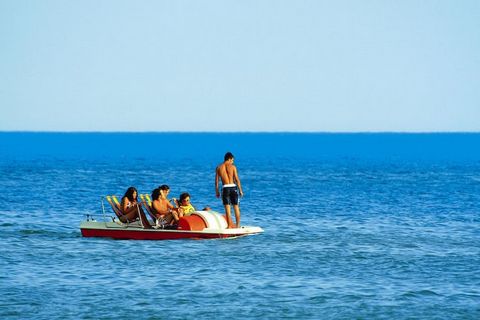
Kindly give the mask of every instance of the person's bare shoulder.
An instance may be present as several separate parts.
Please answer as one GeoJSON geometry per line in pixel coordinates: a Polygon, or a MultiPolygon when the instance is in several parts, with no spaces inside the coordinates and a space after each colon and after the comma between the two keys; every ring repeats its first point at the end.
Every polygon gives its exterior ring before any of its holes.
{"type": "Polygon", "coordinates": [[[228,167],[224,164],[226,163],[221,163],[221,164],[217,166],[217,171],[220,172],[226,170],[228,167]]]}

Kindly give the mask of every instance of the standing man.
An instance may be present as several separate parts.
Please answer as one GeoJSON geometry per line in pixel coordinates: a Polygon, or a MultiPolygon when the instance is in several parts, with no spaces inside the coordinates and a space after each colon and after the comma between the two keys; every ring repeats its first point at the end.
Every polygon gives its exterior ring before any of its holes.
{"type": "Polygon", "coordinates": [[[240,180],[235,165],[233,165],[234,157],[231,152],[227,152],[224,157],[224,162],[217,166],[216,170],[215,183],[216,197],[220,198],[219,187],[219,179],[222,179],[222,199],[225,210],[227,223],[229,228],[233,225],[231,217],[231,210],[230,205],[233,205],[236,221],[236,228],[240,227],[239,193],[243,198],[243,193],[240,180]]]}

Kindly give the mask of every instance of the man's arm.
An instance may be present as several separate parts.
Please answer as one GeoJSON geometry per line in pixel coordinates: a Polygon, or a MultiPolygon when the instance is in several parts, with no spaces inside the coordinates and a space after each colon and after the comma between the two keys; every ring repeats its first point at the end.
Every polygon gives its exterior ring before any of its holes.
{"type": "Polygon", "coordinates": [[[219,189],[219,181],[218,166],[215,171],[215,187],[216,197],[218,198],[220,196],[219,189]]]}
{"type": "Polygon", "coordinates": [[[243,198],[243,192],[240,180],[238,176],[238,173],[236,167],[234,167],[234,181],[235,181],[239,191],[240,194],[243,198]]]}

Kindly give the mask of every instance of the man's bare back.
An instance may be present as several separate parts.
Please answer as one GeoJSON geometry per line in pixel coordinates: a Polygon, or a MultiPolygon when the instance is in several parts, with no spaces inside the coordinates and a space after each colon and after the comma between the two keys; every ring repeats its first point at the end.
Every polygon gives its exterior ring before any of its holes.
{"type": "Polygon", "coordinates": [[[240,180],[235,165],[233,165],[233,159],[227,160],[221,164],[217,166],[216,170],[215,185],[217,198],[220,195],[219,190],[219,177],[221,180],[223,186],[235,184],[238,188],[240,195],[243,196],[243,192],[240,180]]]}
{"type": "Polygon", "coordinates": [[[221,163],[217,168],[217,173],[220,177],[223,185],[231,184],[235,184],[235,180],[234,179],[236,171],[236,167],[232,164],[226,163],[221,163]]]}

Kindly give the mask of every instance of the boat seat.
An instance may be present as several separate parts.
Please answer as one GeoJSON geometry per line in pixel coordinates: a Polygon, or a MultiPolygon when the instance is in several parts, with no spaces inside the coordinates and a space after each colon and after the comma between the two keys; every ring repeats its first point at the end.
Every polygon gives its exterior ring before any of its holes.
{"type": "Polygon", "coordinates": [[[158,219],[154,213],[153,210],[152,205],[152,201],[149,195],[147,194],[140,194],[141,203],[146,210],[149,215],[155,222],[155,227],[158,228],[162,228],[162,229],[166,227],[166,222],[163,218],[158,219]]]}
{"type": "Polygon", "coordinates": [[[139,195],[142,201],[143,201],[151,207],[152,205],[152,201],[149,194],[141,194],[139,195]]]}
{"type": "Polygon", "coordinates": [[[146,194],[139,194],[140,197],[142,205],[144,206],[147,212],[154,221],[158,219],[156,217],[151,206],[152,205],[151,202],[150,197],[146,194]]]}

